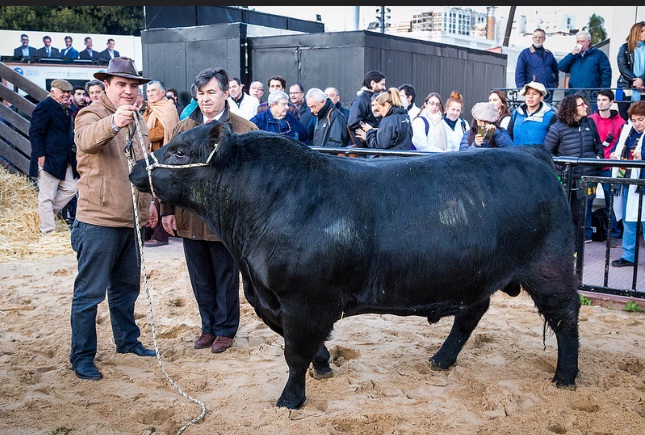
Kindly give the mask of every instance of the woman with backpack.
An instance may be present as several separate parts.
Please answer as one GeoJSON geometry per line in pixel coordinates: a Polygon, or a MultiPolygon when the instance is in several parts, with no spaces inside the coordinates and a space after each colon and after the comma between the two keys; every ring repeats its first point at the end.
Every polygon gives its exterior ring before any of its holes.
{"type": "Polygon", "coordinates": [[[420,112],[412,121],[412,128],[413,132],[412,141],[414,148],[421,151],[429,151],[440,152],[445,150],[436,145],[445,143],[446,139],[444,128],[438,128],[443,126],[443,106],[441,98],[439,94],[435,92],[431,92],[426,97],[420,112]]]}

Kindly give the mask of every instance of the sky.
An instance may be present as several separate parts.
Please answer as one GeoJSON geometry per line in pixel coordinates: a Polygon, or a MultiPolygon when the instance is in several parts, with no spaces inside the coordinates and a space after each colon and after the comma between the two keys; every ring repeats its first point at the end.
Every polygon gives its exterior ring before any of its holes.
{"type": "MultiPolygon", "coordinates": [[[[346,31],[353,30],[353,12],[356,6],[249,6],[258,11],[313,21],[316,21],[316,14],[320,14],[326,31],[346,31]]],[[[560,10],[564,13],[568,13],[575,16],[577,27],[581,28],[587,23],[590,15],[594,13],[606,17],[610,16],[611,6],[561,6],[560,10]]],[[[410,19],[413,14],[425,10],[431,10],[432,6],[388,6],[391,10],[391,22],[406,21],[410,19]]],[[[546,13],[559,8],[552,6],[517,6],[515,16],[546,13]]],[[[377,6],[361,6],[359,23],[364,29],[369,22],[375,20],[377,6]]],[[[508,17],[510,6],[497,6],[494,14],[498,17],[508,17]]],[[[464,6],[479,12],[486,12],[486,6],[464,6]]],[[[605,28],[609,34],[611,30],[607,19],[605,28]]]]}

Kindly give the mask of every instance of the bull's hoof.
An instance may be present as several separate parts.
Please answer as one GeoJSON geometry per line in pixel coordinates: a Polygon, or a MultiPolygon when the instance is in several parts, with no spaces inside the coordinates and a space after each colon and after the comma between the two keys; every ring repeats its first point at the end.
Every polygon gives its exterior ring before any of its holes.
{"type": "Polygon", "coordinates": [[[333,372],[331,368],[327,367],[323,367],[317,368],[315,367],[309,370],[309,372],[310,376],[317,380],[326,379],[333,377],[333,372]]]}
{"type": "Polygon", "coordinates": [[[576,387],[575,381],[573,382],[567,382],[560,380],[555,377],[551,380],[557,385],[555,386],[559,389],[563,389],[571,391],[576,391],[577,385],[576,387]]]}
{"type": "Polygon", "coordinates": [[[438,371],[446,371],[450,369],[450,367],[454,365],[455,364],[447,363],[441,363],[437,361],[434,358],[430,358],[429,361],[431,370],[438,371]]]}
{"type": "Polygon", "coordinates": [[[303,398],[286,398],[282,395],[277,402],[276,405],[278,407],[285,407],[289,409],[299,409],[304,403],[307,397],[303,396],[301,397],[303,398]]]}

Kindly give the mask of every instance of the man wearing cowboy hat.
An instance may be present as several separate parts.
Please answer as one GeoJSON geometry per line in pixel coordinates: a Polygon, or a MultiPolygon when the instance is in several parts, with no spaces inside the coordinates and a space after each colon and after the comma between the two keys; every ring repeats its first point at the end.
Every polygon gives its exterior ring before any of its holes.
{"type": "MultiPolygon", "coordinates": [[[[94,363],[97,347],[96,323],[97,307],[105,298],[107,292],[112,329],[117,353],[132,353],[138,356],[155,356],[156,352],[143,346],[138,340],[140,330],[135,321],[134,306],[140,291],[140,266],[134,222],[131,186],[129,180],[129,163],[124,151],[128,138],[133,137],[132,150],[135,159],[143,158],[142,145],[149,151],[150,146],[147,126],[134,105],[139,86],[151,80],[138,75],[132,58],[116,57],[110,60],[107,70],[95,73],[94,77],[104,82],[105,91],[98,100],[80,110],[75,120],[75,139],[79,174],[77,211],[71,234],[71,245],[77,255],[78,274],[75,280],[71,311],[71,342],[70,363],[78,378],[98,381],[102,376],[94,363]]],[[[155,226],[157,218],[156,208],[151,205],[152,195],[135,192],[138,215],[137,230],[141,231],[145,225],[155,226]]]]}

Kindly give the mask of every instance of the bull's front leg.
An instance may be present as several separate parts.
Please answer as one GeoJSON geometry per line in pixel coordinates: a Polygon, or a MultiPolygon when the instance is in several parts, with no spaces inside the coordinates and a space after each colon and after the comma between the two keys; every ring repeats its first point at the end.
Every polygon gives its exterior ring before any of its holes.
{"type": "Polygon", "coordinates": [[[332,319],[321,318],[320,313],[326,311],[322,309],[319,313],[307,312],[301,303],[297,313],[291,313],[283,312],[283,318],[285,345],[284,355],[289,369],[288,380],[276,405],[280,407],[286,407],[290,409],[297,409],[306,401],[305,391],[306,373],[310,364],[313,360],[317,366],[324,370],[323,358],[327,358],[327,368],[329,368],[329,354],[323,343],[328,337],[333,327],[332,319]]]}
{"type": "Polygon", "coordinates": [[[459,354],[466,342],[484,314],[489,309],[490,300],[489,298],[481,302],[470,306],[460,311],[455,317],[451,331],[443,344],[439,350],[429,361],[433,370],[446,370],[456,362],[459,354]]]}

